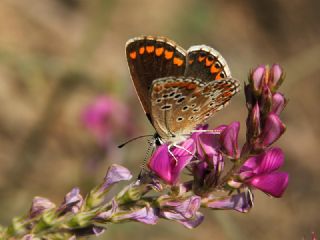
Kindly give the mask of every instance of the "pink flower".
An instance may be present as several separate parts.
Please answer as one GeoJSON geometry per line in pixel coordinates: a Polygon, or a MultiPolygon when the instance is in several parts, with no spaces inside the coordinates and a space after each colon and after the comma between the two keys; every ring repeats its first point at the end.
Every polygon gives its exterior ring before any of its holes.
{"type": "Polygon", "coordinates": [[[90,130],[100,144],[104,146],[110,142],[115,132],[115,129],[124,129],[128,132],[130,132],[132,128],[131,129],[130,121],[128,121],[129,116],[129,112],[127,108],[122,103],[115,99],[111,97],[107,96],[101,96],[96,98],[93,103],[89,104],[84,110],[82,114],[82,121],[87,129],[90,130]]]}
{"type": "Polygon", "coordinates": [[[288,173],[284,172],[276,172],[283,164],[284,160],[284,154],[280,148],[273,148],[265,153],[261,154],[257,156],[251,157],[244,163],[240,170],[240,178],[247,184],[254,187],[259,189],[262,191],[275,197],[281,197],[287,187],[289,178],[288,173]]]}
{"type": "Polygon", "coordinates": [[[148,164],[149,168],[159,176],[164,181],[171,185],[176,184],[181,173],[185,166],[189,164],[195,153],[195,149],[194,139],[190,138],[183,142],[180,148],[174,147],[174,149],[170,150],[172,154],[169,153],[169,146],[166,144],[161,145],[156,151],[151,158],[148,164]]]}

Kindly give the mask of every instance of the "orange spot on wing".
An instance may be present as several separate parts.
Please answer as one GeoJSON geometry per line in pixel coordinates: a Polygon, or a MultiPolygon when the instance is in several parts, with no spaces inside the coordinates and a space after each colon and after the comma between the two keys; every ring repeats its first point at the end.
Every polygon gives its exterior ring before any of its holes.
{"type": "Polygon", "coordinates": [[[165,50],[165,58],[167,59],[171,59],[173,56],[173,51],[171,51],[165,50]]]}
{"type": "Polygon", "coordinates": [[[228,97],[232,95],[231,92],[224,92],[223,95],[224,97],[228,97]]]}
{"type": "Polygon", "coordinates": [[[197,85],[193,83],[189,83],[186,87],[188,90],[192,90],[196,88],[197,86],[197,85]]]}
{"type": "Polygon", "coordinates": [[[214,60],[209,60],[207,57],[206,59],[206,63],[204,64],[208,67],[211,66],[214,60]]]}
{"type": "Polygon", "coordinates": [[[182,65],[184,61],[182,59],[175,57],[174,56],[173,63],[177,65],[177,66],[181,66],[182,65]]]}
{"type": "Polygon", "coordinates": [[[161,85],[158,85],[154,86],[153,90],[156,92],[158,92],[162,90],[162,86],[161,85]]]}
{"type": "Polygon", "coordinates": [[[140,55],[144,54],[145,51],[145,47],[140,47],[139,52],[140,55]]]}
{"type": "Polygon", "coordinates": [[[198,59],[199,62],[202,62],[205,58],[205,56],[199,56],[198,59]]]}
{"type": "Polygon", "coordinates": [[[164,48],[162,47],[158,48],[156,48],[155,52],[156,56],[158,56],[162,55],[163,51],[164,53],[164,48]]]}
{"type": "Polygon", "coordinates": [[[150,53],[154,52],[155,47],[151,45],[152,46],[146,46],[146,50],[149,54],[150,53]]]}
{"type": "Polygon", "coordinates": [[[217,80],[221,79],[221,77],[219,73],[215,78],[215,80],[217,80]]]}
{"type": "Polygon", "coordinates": [[[216,68],[215,65],[212,65],[210,69],[210,71],[212,74],[216,73],[220,71],[220,69],[216,68]]]}
{"type": "Polygon", "coordinates": [[[192,60],[191,58],[188,62],[190,65],[194,62],[193,58],[192,60]]]}
{"type": "Polygon", "coordinates": [[[136,59],[137,55],[137,53],[138,52],[134,51],[129,54],[129,55],[131,59],[136,59]]]}

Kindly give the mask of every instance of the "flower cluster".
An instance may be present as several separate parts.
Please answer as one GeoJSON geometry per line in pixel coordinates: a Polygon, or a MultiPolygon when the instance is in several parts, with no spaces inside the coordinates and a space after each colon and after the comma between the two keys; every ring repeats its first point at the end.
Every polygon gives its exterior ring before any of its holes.
{"type": "MultiPolygon", "coordinates": [[[[246,103],[248,111],[246,134],[246,140],[242,146],[238,139],[240,127],[239,121],[209,129],[207,125],[201,126],[193,132],[189,138],[177,146],[165,144],[158,147],[147,163],[150,171],[143,170],[138,179],[130,183],[108,201],[106,197],[110,193],[110,189],[119,182],[131,180],[132,176],[129,170],[119,165],[112,165],[108,170],[103,182],[91,190],[86,196],[82,197],[78,188],[72,189],[65,197],[62,203],[57,206],[48,199],[40,197],[35,197],[27,216],[14,219],[8,228],[0,229],[0,239],[8,239],[18,237],[24,239],[75,239],[79,236],[98,235],[102,233],[108,224],[134,221],[146,224],[156,224],[160,218],[175,221],[189,228],[197,227],[204,219],[201,208],[233,210],[240,212],[247,212],[252,208],[254,198],[252,190],[258,189],[274,197],[281,197],[287,187],[289,177],[287,173],[277,170],[284,164],[284,154],[280,148],[272,146],[275,142],[285,132],[285,126],[279,117],[287,102],[284,95],[277,91],[284,78],[280,65],[274,65],[270,68],[266,66],[260,66],[252,71],[249,76],[249,81],[245,85],[246,103]]],[[[87,122],[100,123],[101,117],[94,118],[87,122]]],[[[100,131],[99,125],[93,124],[95,130],[100,131]]]]}

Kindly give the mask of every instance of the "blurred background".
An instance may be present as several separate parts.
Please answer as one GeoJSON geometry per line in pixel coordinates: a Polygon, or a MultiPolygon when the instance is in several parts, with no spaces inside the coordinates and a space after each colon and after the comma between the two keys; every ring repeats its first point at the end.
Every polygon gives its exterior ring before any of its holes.
{"type": "MultiPolygon", "coordinates": [[[[35,195],[46,197],[58,204],[72,187],[79,186],[83,195],[101,181],[110,163],[122,164],[137,173],[147,147],[146,139],[135,141],[122,149],[116,149],[117,145],[134,136],[153,133],[153,130],[145,117],[130,80],[125,54],[125,44],[128,39],[145,34],[168,36],[186,49],[195,44],[207,44],[219,50],[228,62],[234,77],[245,82],[249,69],[263,63],[281,63],[287,76],[281,90],[291,100],[282,116],[288,128],[286,133],[277,144],[283,149],[286,155],[284,170],[290,173],[290,184],[283,198],[273,199],[260,192],[255,192],[255,206],[248,215],[230,211],[205,211],[206,219],[197,229],[188,230],[176,223],[162,221],[154,227],[136,223],[112,225],[99,239],[199,239],[310,239],[311,231],[320,232],[319,198],[320,194],[319,181],[320,166],[319,161],[320,127],[319,123],[320,71],[319,65],[320,53],[320,0],[284,0],[211,1],[184,0],[168,1],[93,0],[89,1],[71,0],[1,0],[0,5],[0,217],[0,224],[7,225],[12,218],[26,213],[35,195]]],[[[243,91],[234,98],[230,106],[218,113],[210,122],[212,126],[237,120],[241,121],[243,142],[246,113],[243,91]]]]}

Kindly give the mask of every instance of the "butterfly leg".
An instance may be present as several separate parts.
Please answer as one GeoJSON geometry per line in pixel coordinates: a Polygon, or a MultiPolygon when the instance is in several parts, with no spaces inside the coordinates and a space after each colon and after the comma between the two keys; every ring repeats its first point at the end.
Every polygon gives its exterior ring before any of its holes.
{"type": "Polygon", "coordinates": [[[148,171],[146,165],[147,160],[150,155],[151,157],[155,149],[155,142],[153,138],[152,140],[148,140],[149,145],[147,149],[145,157],[141,165],[140,166],[141,169],[139,175],[138,174],[138,179],[141,179],[148,171]],[[150,153],[151,151],[151,155],[150,153]]]}
{"type": "Polygon", "coordinates": [[[171,144],[168,146],[168,153],[172,156],[175,161],[175,165],[179,164],[178,163],[178,160],[175,156],[171,150],[171,147],[175,145],[171,144]]]}

